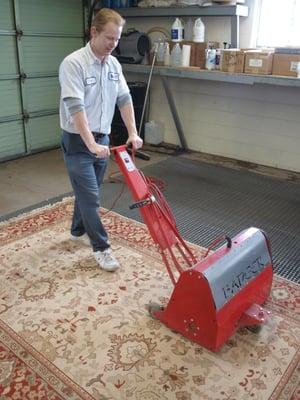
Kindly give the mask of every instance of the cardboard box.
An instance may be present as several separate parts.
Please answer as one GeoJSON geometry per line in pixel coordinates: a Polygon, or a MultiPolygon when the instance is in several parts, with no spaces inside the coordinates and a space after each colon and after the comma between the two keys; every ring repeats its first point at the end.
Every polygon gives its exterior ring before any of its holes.
{"type": "Polygon", "coordinates": [[[272,73],[274,75],[288,76],[297,77],[297,67],[299,62],[300,64],[300,54],[280,54],[278,53],[274,55],[272,73]]]}
{"type": "Polygon", "coordinates": [[[192,42],[192,49],[194,49],[194,58],[190,64],[192,66],[199,67],[200,69],[204,69],[205,67],[205,49],[206,49],[208,45],[207,42],[202,43],[198,43],[192,42]]]}
{"type": "Polygon", "coordinates": [[[243,73],[244,69],[244,64],[245,56],[244,52],[239,49],[225,49],[221,51],[221,63],[220,70],[224,72],[239,73],[243,73]]]}
{"type": "Polygon", "coordinates": [[[201,69],[205,69],[206,60],[206,56],[205,51],[209,46],[213,48],[218,49],[220,46],[220,42],[210,41],[209,42],[199,43],[192,42],[195,49],[195,57],[194,64],[191,64],[191,66],[195,66],[201,68],[201,69]]]}
{"type": "Polygon", "coordinates": [[[271,51],[265,50],[245,50],[245,61],[244,72],[247,74],[256,74],[267,75],[272,73],[273,58],[274,52],[270,50],[271,51]]]}

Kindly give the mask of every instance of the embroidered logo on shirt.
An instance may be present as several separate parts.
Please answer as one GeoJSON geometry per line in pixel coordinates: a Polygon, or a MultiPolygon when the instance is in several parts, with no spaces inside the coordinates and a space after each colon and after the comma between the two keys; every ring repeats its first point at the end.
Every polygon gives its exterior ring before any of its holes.
{"type": "Polygon", "coordinates": [[[108,79],[111,80],[115,81],[119,81],[119,73],[113,72],[109,72],[108,75],[108,79]]]}
{"type": "Polygon", "coordinates": [[[96,83],[96,77],[87,77],[84,82],[86,86],[91,85],[97,84],[96,83]]]}

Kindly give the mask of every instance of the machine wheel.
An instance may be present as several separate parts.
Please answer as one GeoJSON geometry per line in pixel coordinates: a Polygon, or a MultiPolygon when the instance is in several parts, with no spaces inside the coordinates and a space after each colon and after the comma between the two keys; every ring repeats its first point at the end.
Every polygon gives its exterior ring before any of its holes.
{"type": "Polygon", "coordinates": [[[154,314],[155,312],[159,311],[163,311],[164,309],[165,308],[160,305],[156,303],[150,303],[146,305],[146,309],[147,309],[149,313],[152,318],[156,318],[154,314]]]}
{"type": "Polygon", "coordinates": [[[263,325],[254,325],[252,326],[247,326],[247,329],[251,332],[257,334],[261,331],[263,327],[261,326],[263,325]]]}

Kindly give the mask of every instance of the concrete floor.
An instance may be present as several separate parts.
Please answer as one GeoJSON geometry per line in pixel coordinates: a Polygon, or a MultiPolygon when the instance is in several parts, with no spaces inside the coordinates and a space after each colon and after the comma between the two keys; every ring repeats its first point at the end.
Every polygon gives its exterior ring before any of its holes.
{"type": "MultiPolygon", "coordinates": [[[[63,195],[72,191],[66,171],[61,151],[60,149],[55,149],[15,160],[5,162],[0,164],[0,219],[4,219],[25,209],[33,207],[35,205],[63,195]]],[[[168,156],[151,152],[150,154],[150,161],[141,160],[140,158],[136,158],[136,163],[139,168],[160,161],[168,156]]],[[[106,177],[113,171],[117,171],[119,167],[113,162],[110,163],[106,177]]]]}

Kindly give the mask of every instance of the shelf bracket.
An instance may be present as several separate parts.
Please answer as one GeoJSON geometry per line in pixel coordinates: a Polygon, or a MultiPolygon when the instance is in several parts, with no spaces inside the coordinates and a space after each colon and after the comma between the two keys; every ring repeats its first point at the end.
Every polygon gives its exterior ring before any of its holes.
{"type": "Polygon", "coordinates": [[[231,46],[234,48],[239,48],[239,46],[240,24],[239,16],[235,15],[236,16],[231,16],[231,46]]]}
{"type": "Polygon", "coordinates": [[[163,76],[161,76],[161,78],[165,92],[172,115],[177,131],[181,145],[182,149],[184,150],[188,150],[187,142],[186,141],[182,127],[176,107],[173,96],[169,87],[167,78],[163,76]]]}

